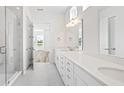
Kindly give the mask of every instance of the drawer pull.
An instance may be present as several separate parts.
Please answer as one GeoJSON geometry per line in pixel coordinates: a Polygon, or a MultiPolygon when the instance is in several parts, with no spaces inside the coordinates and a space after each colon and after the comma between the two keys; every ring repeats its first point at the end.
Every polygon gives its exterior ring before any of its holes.
{"type": "Polygon", "coordinates": [[[71,65],[69,64],[71,63],[67,62],[68,65],[71,65]]]}
{"type": "Polygon", "coordinates": [[[70,71],[67,67],[67,71],[70,72],[70,71]]]}

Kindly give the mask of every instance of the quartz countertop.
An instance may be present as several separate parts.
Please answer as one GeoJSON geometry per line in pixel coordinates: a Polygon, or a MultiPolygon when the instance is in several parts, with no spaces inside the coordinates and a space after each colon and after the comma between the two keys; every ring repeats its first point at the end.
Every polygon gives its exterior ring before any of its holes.
{"type": "MultiPolygon", "coordinates": [[[[124,82],[120,81],[121,80],[116,80],[105,75],[101,73],[101,72],[97,69],[101,67],[114,68],[124,70],[124,66],[119,65],[112,62],[109,62],[105,60],[95,57],[86,55],[81,52],[75,51],[71,51],[65,52],[61,51],[60,53],[59,51],[59,54],[64,56],[70,60],[75,64],[77,65],[86,71],[91,75],[106,85],[114,86],[123,85],[124,85],[124,82]]],[[[122,78],[124,78],[123,76],[122,78]]]]}

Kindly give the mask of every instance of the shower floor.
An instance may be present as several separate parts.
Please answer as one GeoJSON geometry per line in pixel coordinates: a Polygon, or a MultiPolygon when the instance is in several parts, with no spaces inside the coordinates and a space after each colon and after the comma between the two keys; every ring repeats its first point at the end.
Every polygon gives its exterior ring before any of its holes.
{"type": "Polygon", "coordinates": [[[5,85],[5,79],[6,77],[8,81],[16,72],[17,71],[12,71],[12,66],[10,65],[8,65],[7,70],[7,75],[5,75],[5,64],[0,64],[0,85],[5,85]]]}
{"type": "MultiPolygon", "coordinates": [[[[1,74],[0,72],[0,85],[2,85],[0,86],[5,85],[5,74],[1,74]]],[[[12,77],[14,73],[9,73],[7,76],[7,80],[8,80],[12,77]]]]}

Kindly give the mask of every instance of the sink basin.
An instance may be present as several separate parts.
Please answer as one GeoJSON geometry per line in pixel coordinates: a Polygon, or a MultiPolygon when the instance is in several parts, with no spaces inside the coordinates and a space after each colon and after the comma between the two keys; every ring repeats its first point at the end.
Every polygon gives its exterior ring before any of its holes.
{"type": "Polygon", "coordinates": [[[98,67],[98,71],[104,75],[105,76],[118,81],[124,82],[124,70],[119,69],[115,68],[104,67],[100,67],[99,69],[98,67]]]}

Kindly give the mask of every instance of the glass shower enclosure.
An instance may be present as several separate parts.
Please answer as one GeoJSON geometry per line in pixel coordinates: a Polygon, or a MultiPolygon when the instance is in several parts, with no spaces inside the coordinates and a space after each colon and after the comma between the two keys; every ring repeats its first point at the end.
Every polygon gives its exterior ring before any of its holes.
{"type": "Polygon", "coordinates": [[[23,9],[22,7],[10,6],[0,6],[0,85],[11,85],[12,83],[21,72],[22,70],[22,64],[21,60],[22,56],[22,31],[23,15],[23,9]]]}

